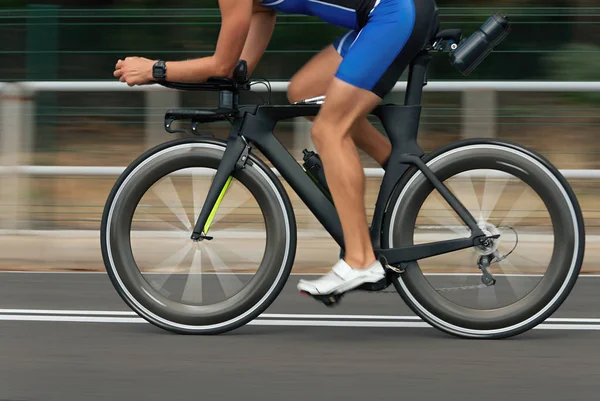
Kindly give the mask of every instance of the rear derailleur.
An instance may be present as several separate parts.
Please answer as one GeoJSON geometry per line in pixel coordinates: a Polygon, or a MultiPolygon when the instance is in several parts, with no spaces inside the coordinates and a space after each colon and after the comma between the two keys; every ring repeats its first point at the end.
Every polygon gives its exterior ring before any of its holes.
{"type": "Polygon", "coordinates": [[[479,258],[477,265],[483,274],[481,278],[482,283],[489,287],[490,286],[495,285],[497,281],[495,277],[490,273],[488,269],[494,257],[491,255],[484,255],[479,258]]]}
{"type": "Polygon", "coordinates": [[[500,255],[499,251],[495,250],[492,254],[488,255],[482,255],[478,260],[478,267],[483,273],[481,280],[483,284],[489,287],[495,285],[497,281],[495,277],[489,270],[491,264],[496,258],[496,262],[500,262],[507,257],[500,255]]]}

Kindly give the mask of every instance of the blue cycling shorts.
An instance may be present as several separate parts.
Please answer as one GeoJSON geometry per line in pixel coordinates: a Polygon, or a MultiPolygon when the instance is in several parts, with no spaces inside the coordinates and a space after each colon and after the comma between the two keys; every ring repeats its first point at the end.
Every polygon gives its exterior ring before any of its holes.
{"type": "Polygon", "coordinates": [[[377,0],[362,29],[351,30],[334,42],[333,46],[343,58],[342,62],[335,76],[348,84],[371,91],[382,98],[390,92],[406,68],[431,38],[437,7],[435,0],[377,0]]]}

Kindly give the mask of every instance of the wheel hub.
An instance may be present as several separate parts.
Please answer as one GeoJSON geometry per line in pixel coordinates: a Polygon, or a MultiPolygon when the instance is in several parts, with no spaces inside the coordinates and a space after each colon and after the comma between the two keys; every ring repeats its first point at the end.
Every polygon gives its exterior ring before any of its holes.
{"type": "MultiPolygon", "coordinates": [[[[499,246],[499,238],[489,238],[484,241],[484,243],[474,248],[476,253],[483,256],[490,255],[497,251],[499,246]]],[[[478,224],[478,225],[485,235],[489,237],[501,235],[496,226],[488,222],[482,222],[478,224]]]]}

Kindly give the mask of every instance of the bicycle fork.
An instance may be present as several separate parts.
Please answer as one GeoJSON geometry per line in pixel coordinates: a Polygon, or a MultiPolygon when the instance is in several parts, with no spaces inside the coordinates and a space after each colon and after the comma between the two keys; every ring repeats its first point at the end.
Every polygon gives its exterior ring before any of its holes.
{"type": "Polygon", "coordinates": [[[227,142],[227,146],[212,183],[207,195],[205,202],[197,219],[195,227],[191,237],[192,241],[211,240],[207,235],[218,209],[230,185],[233,178],[232,174],[238,169],[243,168],[247,161],[250,151],[250,147],[242,136],[230,136],[227,142]]]}

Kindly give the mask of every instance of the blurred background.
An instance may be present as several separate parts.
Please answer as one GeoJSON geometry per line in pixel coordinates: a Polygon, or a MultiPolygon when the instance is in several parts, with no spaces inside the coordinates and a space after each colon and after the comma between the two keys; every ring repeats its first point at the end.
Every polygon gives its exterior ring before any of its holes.
{"type": "MultiPolygon", "coordinates": [[[[218,37],[220,18],[215,0],[79,0],[45,1],[4,0],[0,1],[0,89],[2,93],[0,143],[2,171],[0,193],[0,269],[63,270],[103,270],[98,235],[105,200],[120,171],[148,148],[175,137],[163,130],[163,116],[168,107],[213,107],[216,95],[125,87],[111,77],[117,60],[131,55],[156,59],[177,60],[211,55],[218,37]]],[[[560,169],[570,171],[569,177],[583,208],[588,237],[584,272],[592,272],[599,257],[594,239],[600,220],[600,110],[600,78],[600,10],[597,0],[479,0],[475,1],[439,0],[443,28],[462,28],[467,37],[494,12],[508,13],[513,22],[513,32],[473,74],[465,78],[449,64],[447,55],[435,56],[428,79],[457,83],[456,91],[442,91],[426,90],[419,143],[426,152],[465,137],[495,137],[517,141],[543,154],[560,169]],[[493,81],[498,88],[508,81],[544,81],[548,86],[534,91],[526,85],[510,90],[461,90],[460,81],[493,81]],[[587,89],[553,90],[557,82],[591,82],[587,89]]],[[[314,54],[345,32],[309,17],[281,15],[272,40],[253,77],[285,82],[314,54]]],[[[302,148],[311,148],[309,124],[301,119],[280,123],[275,134],[300,161],[302,148]]],[[[325,266],[335,260],[338,250],[333,242],[321,243],[320,253],[307,241],[299,243],[296,269],[325,266]]],[[[312,215],[293,193],[289,191],[300,227],[319,229],[312,215]]],[[[371,212],[379,182],[377,175],[368,177],[367,206],[371,212]]],[[[228,134],[229,124],[212,124],[203,129],[222,139],[228,134]]],[[[242,102],[261,102],[267,98],[264,92],[242,94],[242,102]]],[[[379,167],[368,156],[361,154],[365,168],[379,167]]],[[[402,102],[402,91],[392,93],[385,101],[402,102]]],[[[287,102],[284,92],[275,92],[273,102],[287,102]]]]}

